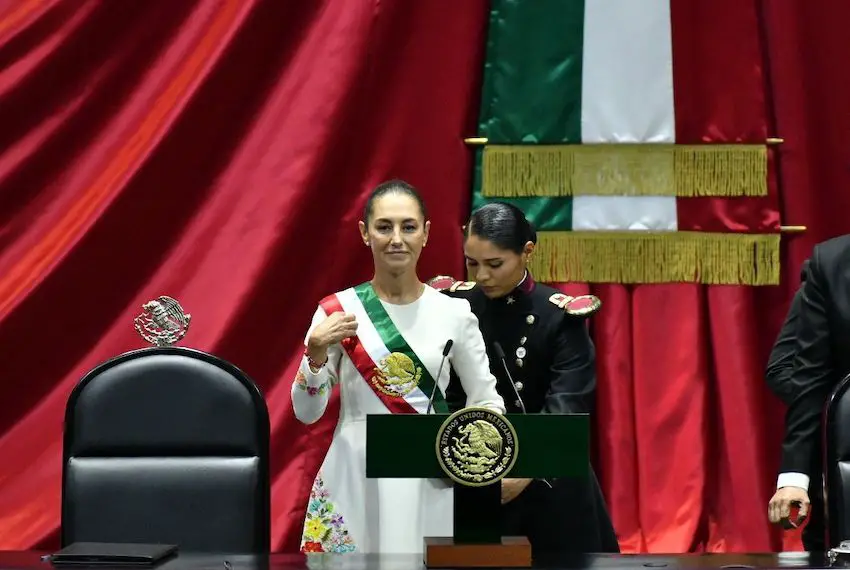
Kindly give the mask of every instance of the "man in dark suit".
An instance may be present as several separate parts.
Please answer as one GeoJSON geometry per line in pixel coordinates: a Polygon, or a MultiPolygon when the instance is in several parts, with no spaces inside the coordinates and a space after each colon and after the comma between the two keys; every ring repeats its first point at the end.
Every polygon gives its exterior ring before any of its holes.
{"type": "Polygon", "coordinates": [[[776,340],[769,358],[766,371],[766,382],[773,393],[786,405],[790,405],[794,394],[791,388],[791,375],[793,368],[793,361],[796,350],[797,333],[796,329],[802,300],[802,287],[805,282],[809,261],[807,260],[802,263],[800,279],[801,283],[791,302],[785,320],[776,340]]]}
{"type": "MultiPolygon", "coordinates": [[[[770,522],[798,526],[809,515],[812,504],[808,493],[821,495],[821,417],[823,408],[831,391],[850,369],[850,295],[845,294],[850,288],[850,235],[832,239],[815,246],[808,265],[806,278],[802,290],[796,332],[797,339],[788,389],[792,398],[787,413],[780,472],[777,482],[777,490],[769,504],[768,513],[770,522]],[[791,507],[799,504],[798,516],[791,520],[791,507]]],[[[823,550],[824,541],[821,511],[804,531],[804,544],[808,551],[823,550]]]]}

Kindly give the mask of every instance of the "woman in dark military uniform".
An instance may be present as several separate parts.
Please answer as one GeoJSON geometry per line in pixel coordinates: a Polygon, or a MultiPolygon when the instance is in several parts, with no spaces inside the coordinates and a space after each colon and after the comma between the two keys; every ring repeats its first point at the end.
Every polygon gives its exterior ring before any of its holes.
{"type": "MultiPolygon", "coordinates": [[[[464,250],[470,282],[452,282],[451,278],[435,278],[429,283],[450,296],[466,298],[479,321],[499,393],[504,399],[509,413],[530,413],[592,413],[595,390],[595,351],[584,319],[600,307],[599,300],[592,296],[569,297],[550,287],[535,282],[526,267],[536,244],[536,233],[520,209],[506,203],[492,202],[475,211],[466,226],[464,250]],[[502,348],[514,387],[506,374],[494,342],[502,348]]],[[[556,561],[575,553],[620,552],[601,490],[592,469],[588,481],[504,479],[502,483],[503,535],[508,536],[527,536],[531,542],[535,562],[556,561]]],[[[445,396],[452,411],[463,406],[466,397],[453,375],[445,396]]]]}

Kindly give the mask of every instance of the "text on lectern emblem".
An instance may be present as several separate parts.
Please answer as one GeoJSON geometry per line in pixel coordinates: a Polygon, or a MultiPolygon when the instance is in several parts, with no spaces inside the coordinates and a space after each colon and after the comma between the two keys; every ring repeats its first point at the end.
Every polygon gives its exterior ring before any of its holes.
{"type": "Polygon", "coordinates": [[[492,484],[504,478],[513,466],[517,457],[518,441],[514,428],[504,416],[485,408],[466,408],[449,416],[438,431],[436,444],[438,460],[444,472],[455,482],[469,486],[483,486],[492,484]]]}

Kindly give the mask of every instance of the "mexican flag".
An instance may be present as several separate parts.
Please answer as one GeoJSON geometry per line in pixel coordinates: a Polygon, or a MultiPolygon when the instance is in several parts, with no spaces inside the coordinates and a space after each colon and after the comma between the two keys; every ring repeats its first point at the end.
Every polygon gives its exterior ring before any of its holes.
{"type": "Polygon", "coordinates": [[[699,3],[688,0],[492,0],[487,42],[478,137],[467,141],[478,145],[472,208],[494,199],[513,202],[525,211],[538,228],[539,244],[531,268],[541,281],[646,283],[669,282],[765,285],[779,282],[779,227],[778,200],[772,173],[774,146],[770,145],[762,59],[758,37],[739,46],[736,60],[717,56],[713,46],[736,26],[751,25],[754,3],[738,0],[699,3]]]}

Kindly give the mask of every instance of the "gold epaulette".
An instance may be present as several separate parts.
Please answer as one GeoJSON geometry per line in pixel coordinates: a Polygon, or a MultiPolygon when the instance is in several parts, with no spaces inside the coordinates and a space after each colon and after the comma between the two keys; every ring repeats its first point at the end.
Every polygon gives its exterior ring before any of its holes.
{"type": "Polygon", "coordinates": [[[449,289],[451,292],[462,291],[467,291],[472,289],[476,286],[476,282],[472,282],[458,281],[453,284],[449,289]]]}
{"type": "Polygon", "coordinates": [[[443,291],[447,290],[450,292],[463,291],[467,291],[472,289],[476,286],[476,282],[469,282],[459,281],[449,276],[444,276],[440,275],[430,279],[425,283],[429,286],[439,291],[443,291]]]}
{"type": "Polygon", "coordinates": [[[559,293],[550,296],[549,301],[565,311],[568,315],[579,317],[587,317],[597,312],[601,307],[601,300],[597,297],[593,295],[583,295],[575,297],[559,293]]]}
{"type": "Polygon", "coordinates": [[[439,275],[432,278],[427,281],[425,284],[439,291],[447,290],[457,282],[457,280],[449,276],[439,275]]]}

